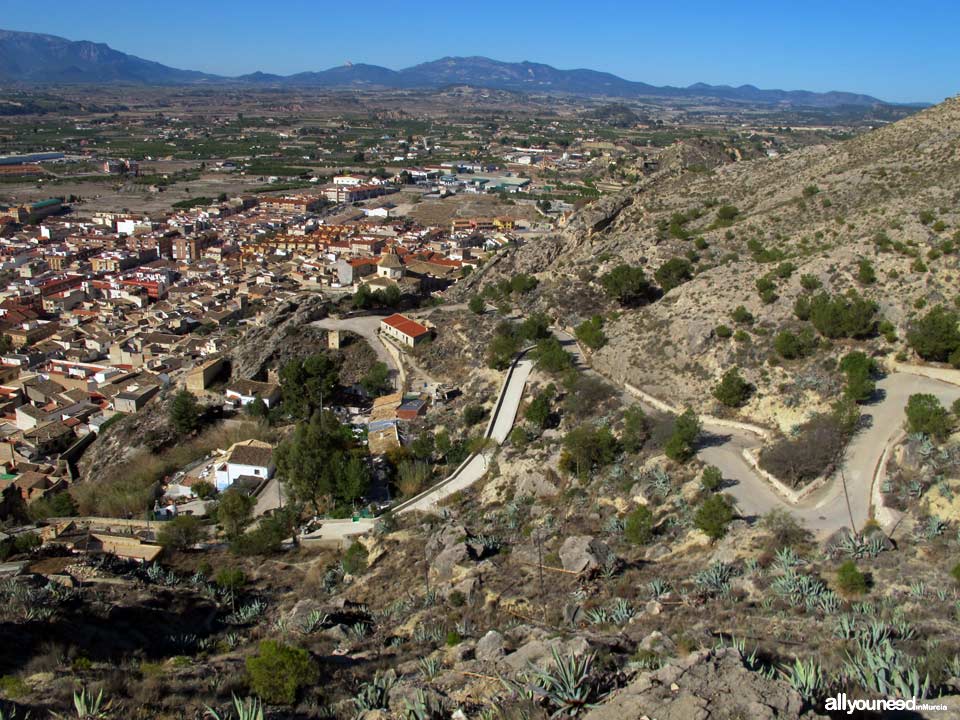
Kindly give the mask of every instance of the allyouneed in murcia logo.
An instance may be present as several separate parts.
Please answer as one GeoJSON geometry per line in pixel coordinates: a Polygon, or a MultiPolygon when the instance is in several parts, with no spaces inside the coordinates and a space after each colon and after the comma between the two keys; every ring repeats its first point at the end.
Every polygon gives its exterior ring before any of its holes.
{"type": "Polygon", "coordinates": [[[844,693],[825,699],[825,710],[829,712],[844,712],[851,715],[855,712],[862,712],[867,711],[874,712],[905,711],[947,711],[947,704],[919,702],[915,696],[909,699],[898,698],[892,699],[873,699],[851,698],[844,693]]]}

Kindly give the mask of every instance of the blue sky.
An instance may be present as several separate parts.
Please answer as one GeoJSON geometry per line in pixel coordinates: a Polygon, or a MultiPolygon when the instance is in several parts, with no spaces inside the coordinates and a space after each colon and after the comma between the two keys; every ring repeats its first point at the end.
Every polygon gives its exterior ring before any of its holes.
{"type": "Polygon", "coordinates": [[[755,2],[673,2],[555,0],[551,3],[516,0],[420,2],[261,0],[87,0],[49,3],[39,13],[37,5],[21,0],[0,0],[0,27],[105,42],[119,50],[178,67],[231,75],[260,70],[284,74],[323,69],[349,61],[377,64],[397,69],[447,55],[484,55],[506,61],[533,60],[563,68],[588,67],[655,84],[687,85],[696,82],[737,85],[747,83],[766,88],[857,91],[892,101],[937,101],[960,92],[960,3],[955,0],[755,2]]]}

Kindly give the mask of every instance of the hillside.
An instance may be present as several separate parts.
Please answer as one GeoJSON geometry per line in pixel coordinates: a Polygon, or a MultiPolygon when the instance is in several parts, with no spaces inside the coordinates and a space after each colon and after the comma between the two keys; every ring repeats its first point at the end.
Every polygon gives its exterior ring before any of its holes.
{"type": "Polygon", "coordinates": [[[0,30],[0,82],[86,83],[123,82],[155,84],[191,83],[208,78],[204,73],[173,68],[114,50],[105,44],[86,41],[72,41],[51,35],[0,30]]]}
{"type": "Polygon", "coordinates": [[[900,122],[838,145],[807,149],[785,157],[729,164],[707,172],[661,173],[616,196],[603,199],[574,215],[564,230],[552,238],[525,246],[501,262],[489,278],[520,271],[537,273],[542,282],[533,302],[573,326],[596,313],[607,314],[605,332],[610,341],[593,358],[594,365],[610,377],[707,410],[717,408],[709,390],[725,370],[738,365],[758,390],[739,414],[788,427],[798,419],[793,407],[809,408],[834,397],[840,374],[827,372],[829,361],[855,345],[891,358],[906,349],[903,339],[910,322],[940,302],[952,305],[956,294],[960,183],[960,100],[953,99],[900,122]],[[800,285],[802,276],[812,275],[825,291],[836,295],[853,289],[879,304],[879,316],[893,324],[897,339],[890,342],[875,333],[859,342],[835,338],[805,359],[785,361],[773,351],[774,335],[783,329],[803,329],[793,310],[797,297],[816,294],[800,285]],[[623,308],[604,294],[600,279],[621,262],[642,267],[649,281],[660,266],[676,256],[690,259],[693,277],[653,302],[623,308]],[[731,315],[742,304],[757,320],[752,324],[738,324],[731,315]],[[774,290],[764,303],[755,282],[769,274],[774,290]],[[861,259],[870,262],[876,279],[858,278],[861,259]],[[723,205],[738,210],[733,220],[717,220],[723,205]],[[726,339],[720,325],[741,333],[726,339]]]}

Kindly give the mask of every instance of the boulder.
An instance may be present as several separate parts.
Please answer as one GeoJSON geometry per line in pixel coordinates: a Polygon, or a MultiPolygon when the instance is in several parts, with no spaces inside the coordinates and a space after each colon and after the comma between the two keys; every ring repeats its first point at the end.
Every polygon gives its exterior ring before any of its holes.
{"type": "Polygon", "coordinates": [[[602,566],[615,557],[606,544],[600,540],[591,536],[571,536],[565,540],[560,549],[559,553],[563,568],[569,571],[578,573],[589,572],[602,566]]]}
{"type": "Polygon", "coordinates": [[[495,663],[500,661],[504,656],[505,652],[503,636],[495,630],[489,630],[477,643],[475,649],[475,656],[477,660],[486,663],[495,663]]]}
{"type": "Polygon", "coordinates": [[[430,567],[430,571],[436,578],[439,582],[448,582],[454,577],[454,568],[461,563],[469,559],[468,549],[464,543],[459,543],[443,549],[432,561],[430,567]]]}

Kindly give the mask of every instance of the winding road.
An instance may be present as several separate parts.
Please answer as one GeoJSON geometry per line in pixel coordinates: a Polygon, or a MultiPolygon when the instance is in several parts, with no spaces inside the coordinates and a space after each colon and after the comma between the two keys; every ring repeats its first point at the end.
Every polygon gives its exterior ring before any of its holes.
{"type": "MultiPolygon", "coordinates": [[[[779,491],[748,462],[747,455],[762,446],[761,436],[746,429],[734,428],[710,418],[703,418],[703,439],[697,455],[703,462],[717,466],[723,475],[727,491],[735,500],[743,517],[756,518],[778,508],[786,509],[817,536],[823,537],[852,524],[859,530],[873,514],[874,486],[882,472],[881,464],[892,446],[903,433],[904,409],[910,396],[917,393],[932,393],[947,407],[960,397],[960,371],[956,384],[909,372],[896,371],[877,381],[878,401],[863,406],[864,427],[847,447],[842,476],[839,472],[820,487],[795,501],[779,491]]],[[[396,512],[433,509],[445,498],[479,480],[487,470],[490,450],[471,456],[446,479],[423,493],[395,507],[396,512]]],[[[533,362],[519,357],[508,374],[486,433],[499,445],[503,443],[511,430],[533,362]]],[[[337,320],[318,321],[317,325],[331,329],[349,329],[367,338],[374,348],[383,348],[376,333],[380,318],[368,316],[337,320]]],[[[372,528],[373,521],[329,521],[317,532],[325,538],[340,538],[365,532],[372,528]]],[[[553,328],[554,334],[584,372],[593,372],[574,337],[562,329],[553,328]]],[[[620,390],[625,401],[639,404],[649,411],[656,411],[645,398],[637,397],[628,386],[620,390]]],[[[388,366],[398,367],[391,356],[388,366]]]]}
{"type": "MultiPolygon", "coordinates": [[[[739,511],[744,517],[753,518],[763,515],[776,508],[786,509],[817,536],[826,536],[843,527],[850,527],[852,514],[854,526],[859,530],[871,516],[874,483],[881,470],[880,465],[890,447],[901,436],[905,417],[904,409],[911,394],[932,393],[948,408],[960,395],[960,371],[956,371],[957,384],[906,372],[893,372],[877,382],[879,400],[862,406],[862,412],[866,417],[865,428],[854,437],[845,454],[842,480],[839,472],[822,487],[794,502],[784,496],[747,461],[745,453],[761,448],[762,438],[755,433],[718,424],[702,417],[703,437],[697,456],[704,462],[719,467],[725,481],[725,491],[736,500],[739,511]],[[844,480],[849,501],[849,510],[844,495],[844,480]]],[[[574,337],[564,330],[554,328],[553,332],[584,372],[593,372],[574,337]]],[[[663,412],[624,388],[621,393],[627,402],[638,403],[648,412],[663,412]]]]}

